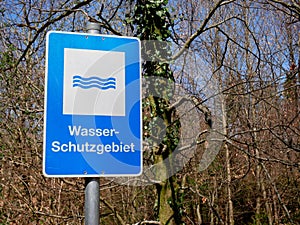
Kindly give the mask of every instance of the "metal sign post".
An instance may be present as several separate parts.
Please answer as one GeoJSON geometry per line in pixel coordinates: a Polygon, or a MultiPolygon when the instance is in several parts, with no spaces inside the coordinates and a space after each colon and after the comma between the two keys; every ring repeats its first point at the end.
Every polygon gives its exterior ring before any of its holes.
{"type": "Polygon", "coordinates": [[[142,172],[142,148],[141,67],[140,40],[133,37],[106,35],[100,34],[100,26],[96,23],[89,23],[87,27],[88,33],[65,32],[59,31],[48,31],[46,39],[45,102],[43,155],[43,174],[48,177],[85,177],[85,225],[99,225],[99,177],[132,176],[139,176],[142,172]]]}
{"type": "MultiPolygon", "coordinates": [[[[86,178],[85,179],[85,204],[84,209],[85,221],[85,225],[99,225],[99,217],[100,201],[99,203],[100,197],[100,178],[96,177],[88,177],[86,178]]],[[[89,23],[87,27],[87,32],[93,34],[99,34],[100,32],[100,25],[96,23],[89,23]]]]}
{"type": "Polygon", "coordinates": [[[85,220],[85,225],[99,225],[99,213],[100,205],[99,201],[100,197],[100,191],[99,178],[94,177],[96,178],[85,178],[85,204],[84,208],[85,220]]]}

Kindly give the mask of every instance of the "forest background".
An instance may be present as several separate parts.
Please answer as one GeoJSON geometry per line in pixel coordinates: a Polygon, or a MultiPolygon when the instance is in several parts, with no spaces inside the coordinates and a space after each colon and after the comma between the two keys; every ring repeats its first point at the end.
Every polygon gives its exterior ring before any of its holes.
{"type": "Polygon", "coordinates": [[[53,30],[75,32],[85,32],[89,20],[100,24],[102,34],[107,34],[138,37],[142,40],[143,56],[144,97],[143,101],[144,173],[140,177],[110,178],[100,178],[100,224],[244,224],[300,224],[300,128],[299,124],[300,66],[300,4],[299,0],[215,0],[211,1],[181,0],[176,1],[156,0],[87,0],[83,1],[67,0],[62,1],[46,0],[0,0],[0,156],[0,224],[82,224],[84,220],[84,180],[80,178],[46,178],[42,173],[45,64],[45,39],[47,31],[53,30]]]}

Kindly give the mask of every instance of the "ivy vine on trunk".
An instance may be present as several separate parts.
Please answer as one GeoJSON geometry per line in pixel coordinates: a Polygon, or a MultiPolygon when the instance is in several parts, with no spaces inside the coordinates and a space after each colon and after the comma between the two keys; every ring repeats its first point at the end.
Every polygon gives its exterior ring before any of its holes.
{"type": "Polygon", "coordinates": [[[150,78],[153,82],[151,92],[143,101],[144,119],[144,138],[146,138],[152,147],[151,149],[152,161],[153,164],[163,163],[163,167],[157,172],[156,179],[162,182],[156,183],[157,197],[157,205],[156,209],[157,215],[157,219],[163,224],[181,224],[181,217],[177,199],[178,185],[175,176],[169,176],[173,168],[173,160],[172,154],[176,147],[179,141],[180,127],[180,123],[174,109],[170,109],[170,97],[172,97],[172,92],[174,81],[174,76],[167,61],[172,56],[168,44],[171,33],[169,29],[172,24],[168,10],[166,6],[169,1],[163,1],[137,0],[135,3],[134,13],[132,22],[136,29],[136,34],[142,41],[142,57],[148,60],[143,63],[143,76],[150,78]],[[163,123],[161,126],[155,123],[156,118],[162,119],[163,123]],[[164,177],[171,177],[164,181],[164,177]],[[154,79],[155,77],[164,79],[154,79]],[[161,139],[156,137],[162,137],[161,139]]]}

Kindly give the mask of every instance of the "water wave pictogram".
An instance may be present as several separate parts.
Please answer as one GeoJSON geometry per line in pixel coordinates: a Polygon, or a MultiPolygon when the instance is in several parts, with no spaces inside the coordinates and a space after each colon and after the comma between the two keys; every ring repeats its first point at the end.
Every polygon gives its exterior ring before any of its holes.
{"type": "Polygon", "coordinates": [[[85,89],[93,88],[97,88],[101,90],[114,89],[116,89],[116,78],[112,77],[106,78],[102,78],[94,76],[90,77],[81,77],[80,75],[77,75],[73,76],[73,87],[79,87],[85,89]]]}

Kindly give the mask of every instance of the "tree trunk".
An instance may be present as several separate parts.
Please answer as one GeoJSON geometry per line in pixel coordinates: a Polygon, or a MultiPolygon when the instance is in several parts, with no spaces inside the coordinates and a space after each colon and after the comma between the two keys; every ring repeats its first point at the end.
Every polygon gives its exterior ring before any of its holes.
{"type": "MultiPolygon", "coordinates": [[[[261,211],[261,198],[260,194],[261,186],[261,177],[260,179],[261,173],[261,167],[258,161],[257,160],[256,173],[256,185],[257,189],[256,206],[256,223],[257,225],[261,225],[260,219],[261,211]]],[[[255,150],[255,155],[258,159],[259,157],[259,152],[256,148],[255,150]]]]}
{"type": "MultiPolygon", "coordinates": [[[[226,164],[227,182],[227,187],[226,185],[227,192],[228,210],[228,220],[229,218],[228,224],[230,225],[234,225],[234,214],[232,198],[231,185],[232,178],[231,175],[231,171],[230,154],[228,146],[227,142],[226,144],[225,142],[224,146],[226,158],[226,164]]],[[[224,99],[223,98],[221,104],[222,112],[223,131],[224,136],[226,137],[227,135],[227,118],[226,107],[226,103],[224,99]]]]}
{"type": "Polygon", "coordinates": [[[271,207],[271,205],[268,198],[266,189],[265,184],[263,181],[261,185],[263,196],[264,201],[267,215],[268,219],[268,224],[271,225],[273,224],[273,217],[271,207]]]}

